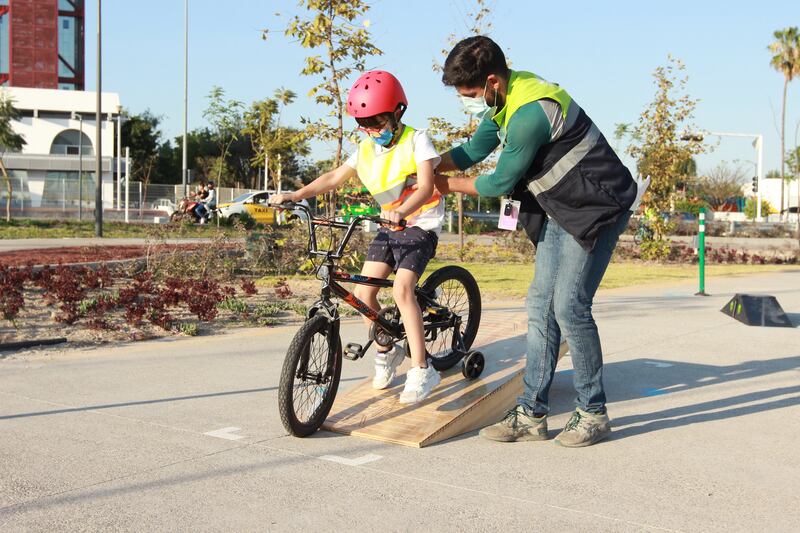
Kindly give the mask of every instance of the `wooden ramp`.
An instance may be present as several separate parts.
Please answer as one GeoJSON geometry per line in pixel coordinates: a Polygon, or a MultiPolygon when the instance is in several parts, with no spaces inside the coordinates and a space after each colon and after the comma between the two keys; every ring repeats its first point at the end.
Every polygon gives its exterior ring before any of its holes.
{"type": "Polygon", "coordinates": [[[360,437],[414,447],[423,447],[486,426],[502,418],[521,393],[525,358],[525,337],[527,322],[524,315],[489,311],[484,314],[475,347],[484,353],[487,365],[479,379],[470,382],[462,377],[460,363],[442,374],[442,382],[423,403],[412,405],[401,405],[398,400],[405,382],[405,373],[409,365],[409,360],[403,363],[392,388],[378,391],[371,388],[371,378],[344,393],[339,394],[322,429],[360,437]]]}

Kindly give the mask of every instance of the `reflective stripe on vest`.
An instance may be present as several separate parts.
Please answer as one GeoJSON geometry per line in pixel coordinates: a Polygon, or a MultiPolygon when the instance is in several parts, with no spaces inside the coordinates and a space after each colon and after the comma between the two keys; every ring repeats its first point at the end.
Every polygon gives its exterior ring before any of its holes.
{"type": "MultiPolygon", "coordinates": [[[[362,140],[359,144],[357,171],[359,178],[376,201],[380,204],[382,209],[388,210],[397,209],[414,191],[411,187],[416,184],[416,179],[409,177],[416,173],[417,168],[414,153],[414,146],[413,137],[415,130],[409,126],[405,126],[397,143],[388,151],[376,155],[373,141],[369,139],[362,140]]],[[[415,213],[409,214],[408,218],[418,215],[422,212],[438,206],[441,201],[441,195],[435,191],[432,197],[419,209],[415,213]]]]}
{"type": "Polygon", "coordinates": [[[528,189],[535,195],[547,191],[556,185],[569,172],[577,165],[596,144],[600,136],[600,132],[596,125],[592,124],[581,141],[571,149],[553,165],[553,167],[540,176],[528,183],[528,189]]]}
{"type": "MultiPolygon", "coordinates": [[[[558,143],[558,138],[562,136],[573,127],[580,112],[580,107],[574,103],[568,93],[557,85],[548,82],[532,73],[523,71],[512,71],[509,81],[505,107],[496,115],[492,119],[505,131],[513,114],[521,107],[526,104],[543,99],[551,99],[560,105],[564,122],[564,126],[560,134],[550,140],[558,143]]],[[[540,175],[535,177],[528,183],[527,187],[535,196],[551,189],[563,179],[566,174],[574,168],[596,144],[601,134],[597,127],[593,124],[578,144],[573,147],[547,171],[540,175]]]]}

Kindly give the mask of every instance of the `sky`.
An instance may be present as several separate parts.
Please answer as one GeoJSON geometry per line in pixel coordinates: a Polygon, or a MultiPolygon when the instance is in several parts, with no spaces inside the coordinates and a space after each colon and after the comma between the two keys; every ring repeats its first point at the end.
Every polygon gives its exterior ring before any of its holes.
{"type": "MultiPolygon", "coordinates": [[[[779,130],[783,76],[771,68],[768,48],[774,30],[800,25],[800,0],[727,1],[677,0],[662,2],[608,0],[604,2],[577,0],[567,4],[516,0],[488,0],[492,29],[488,34],[502,46],[514,69],[529,70],[564,87],[612,141],[615,123],[635,123],[654,93],[652,73],[670,54],[686,63],[687,94],[699,100],[693,122],[699,130],[764,134],[764,172],[780,167],[779,130]]],[[[282,34],[288,18],[306,13],[295,0],[189,0],[189,130],[206,125],[203,115],[210,89],[218,84],[229,97],[248,103],[271,96],[280,87],[292,89],[300,96],[284,113],[284,122],[298,126],[301,117],[319,118],[328,112],[306,95],[316,80],[299,74],[308,51],[282,34]],[[271,29],[268,39],[262,40],[262,29],[271,29]]],[[[124,107],[134,114],[148,110],[163,118],[163,132],[169,139],[181,134],[183,126],[183,0],[139,0],[103,3],[103,91],[119,93],[124,107]]],[[[456,122],[465,119],[454,91],[443,86],[431,63],[440,60],[450,34],[467,37],[472,0],[375,0],[366,16],[374,42],[385,53],[368,61],[367,67],[389,70],[401,80],[410,102],[404,121],[417,128],[426,128],[428,116],[442,116],[456,122]]],[[[707,171],[723,161],[754,171],[755,149],[746,138],[709,139],[714,152],[698,157],[699,171],[707,171]]],[[[86,90],[96,90],[96,4],[89,0],[86,7],[86,90]]],[[[800,138],[800,82],[798,78],[789,87],[786,124],[787,148],[800,138]]],[[[315,143],[312,155],[320,159],[331,157],[332,145],[315,143]]]]}

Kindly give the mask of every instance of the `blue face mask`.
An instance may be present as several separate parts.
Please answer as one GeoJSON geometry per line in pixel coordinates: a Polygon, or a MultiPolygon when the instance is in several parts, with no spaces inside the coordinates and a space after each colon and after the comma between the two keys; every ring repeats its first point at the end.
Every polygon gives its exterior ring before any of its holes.
{"type": "Polygon", "coordinates": [[[377,144],[381,146],[387,146],[392,143],[393,137],[393,133],[392,129],[386,129],[381,131],[379,135],[377,136],[370,135],[370,138],[377,144]]]}

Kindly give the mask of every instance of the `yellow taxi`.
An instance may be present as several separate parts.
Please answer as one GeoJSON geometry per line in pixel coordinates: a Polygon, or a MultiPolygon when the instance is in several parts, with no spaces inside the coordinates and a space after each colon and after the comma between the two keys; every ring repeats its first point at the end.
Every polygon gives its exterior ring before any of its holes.
{"type": "Polygon", "coordinates": [[[220,216],[224,218],[228,218],[234,221],[239,218],[245,213],[249,215],[257,222],[264,224],[274,224],[276,220],[276,213],[274,208],[268,205],[268,200],[270,193],[266,191],[257,191],[243,194],[235,198],[230,202],[217,204],[220,216]]]}

